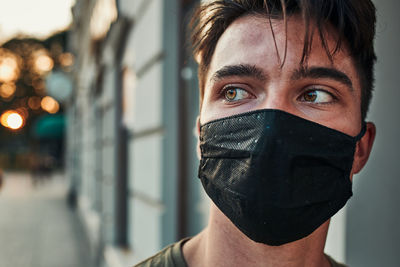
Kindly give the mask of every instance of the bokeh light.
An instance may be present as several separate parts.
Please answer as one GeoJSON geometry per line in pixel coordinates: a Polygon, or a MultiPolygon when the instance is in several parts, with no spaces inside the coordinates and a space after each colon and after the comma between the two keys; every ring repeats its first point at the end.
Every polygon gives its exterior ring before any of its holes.
{"type": "Polygon", "coordinates": [[[2,114],[0,118],[0,122],[3,126],[8,128],[10,129],[17,130],[21,128],[24,124],[24,120],[23,116],[16,111],[14,110],[8,110],[2,114]]]}
{"type": "Polygon", "coordinates": [[[58,112],[59,110],[59,103],[53,98],[49,96],[45,96],[41,101],[41,105],[42,109],[48,112],[49,113],[53,114],[58,112]]]}
{"type": "Polygon", "coordinates": [[[54,65],[53,61],[49,56],[45,55],[41,55],[39,56],[38,56],[35,62],[35,67],[36,67],[38,71],[43,72],[48,72],[52,69],[54,65]]]}
{"type": "Polygon", "coordinates": [[[13,83],[3,83],[0,88],[0,95],[2,98],[7,99],[13,96],[16,90],[16,85],[13,83]]]}
{"type": "Polygon", "coordinates": [[[41,107],[41,97],[35,96],[33,96],[28,99],[28,107],[33,110],[39,110],[41,107]]]}
{"type": "Polygon", "coordinates": [[[43,74],[48,72],[52,70],[54,66],[54,62],[53,60],[48,54],[47,50],[43,49],[40,49],[33,54],[34,60],[34,65],[36,70],[39,74],[43,74]]]}
{"type": "Polygon", "coordinates": [[[11,113],[7,118],[7,123],[9,127],[9,128],[14,129],[18,129],[22,126],[23,122],[23,120],[22,116],[17,113],[11,113]]]}
{"type": "Polygon", "coordinates": [[[60,55],[58,59],[60,63],[63,67],[68,67],[73,65],[74,61],[74,56],[70,53],[64,53],[60,54],[60,55]]]}
{"type": "Polygon", "coordinates": [[[16,112],[22,116],[25,122],[27,120],[29,116],[29,112],[27,108],[25,107],[21,107],[17,109],[16,108],[16,112]]]}
{"type": "Polygon", "coordinates": [[[10,54],[8,55],[0,55],[0,81],[3,82],[9,82],[14,81],[18,78],[20,70],[19,69],[18,63],[16,57],[14,57],[10,54]]]}

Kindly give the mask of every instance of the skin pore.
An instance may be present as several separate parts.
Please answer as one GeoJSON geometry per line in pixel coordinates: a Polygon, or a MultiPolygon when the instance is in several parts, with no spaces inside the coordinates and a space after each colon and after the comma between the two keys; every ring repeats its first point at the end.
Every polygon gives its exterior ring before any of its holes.
{"type": "MultiPolygon", "coordinates": [[[[303,48],[304,25],[300,17],[293,16],[288,19],[286,36],[283,22],[279,20],[272,20],[276,40],[280,55],[284,54],[285,43],[287,35],[287,53],[285,62],[282,67],[276,51],[271,31],[266,17],[248,15],[234,21],[221,36],[218,42],[206,77],[203,101],[198,124],[203,124],[212,120],[257,109],[279,109],[337,130],[355,137],[361,131],[361,89],[354,62],[345,47],[333,56],[333,62],[329,59],[318,37],[314,36],[310,55],[305,65],[300,65],[303,48]]],[[[255,266],[320,267],[330,266],[323,252],[329,224],[329,220],[307,237],[281,246],[270,246],[252,241],[239,231],[216,206],[212,203],[208,228],[184,244],[183,250],[184,256],[189,266],[255,266]]],[[[368,123],[366,133],[357,145],[350,179],[361,170],[368,158],[375,135],[375,125],[368,123]]],[[[333,36],[327,35],[328,48],[333,49],[336,43],[333,36]]]]}

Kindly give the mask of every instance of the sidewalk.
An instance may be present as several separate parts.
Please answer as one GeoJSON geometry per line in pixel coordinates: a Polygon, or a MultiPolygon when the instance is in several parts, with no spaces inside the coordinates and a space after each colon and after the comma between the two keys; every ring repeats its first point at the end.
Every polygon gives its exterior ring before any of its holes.
{"type": "Polygon", "coordinates": [[[65,198],[67,191],[67,184],[61,175],[56,176],[42,184],[33,187],[28,173],[10,173],[6,172],[3,187],[0,191],[0,267],[71,267],[90,266],[86,239],[79,225],[77,215],[69,209],[65,198]]]}

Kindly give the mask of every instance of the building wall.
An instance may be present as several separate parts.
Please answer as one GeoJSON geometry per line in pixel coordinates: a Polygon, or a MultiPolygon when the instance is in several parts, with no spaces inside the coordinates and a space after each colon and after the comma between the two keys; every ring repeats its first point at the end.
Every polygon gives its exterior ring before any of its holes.
{"type": "Polygon", "coordinates": [[[398,137],[400,132],[398,114],[400,114],[400,106],[397,102],[400,98],[398,66],[400,55],[398,51],[400,44],[400,27],[398,15],[400,8],[400,2],[393,0],[374,0],[378,13],[377,36],[375,44],[378,59],[376,67],[376,85],[368,120],[374,122],[377,128],[377,135],[371,156],[365,168],[354,180],[354,195],[349,204],[347,215],[347,239],[346,256],[349,266],[360,267],[386,266],[391,267],[399,266],[398,259],[400,232],[399,228],[400,222],[400,215],[398,205],[400,198],[398,191],[400,187],[400,182],[398,170],[398,157],[400,149],[400,142],[398,137]]]}
{"type": "Polygon", "coordinates": [[[178,1],[168,0],[118,1],[119,17],[111,26],[103,40],[96,41],[91,37],[90,26],[94,8],[99,1],[93,0],[77,1],[74,10],[74,26],[70,45],[77,58],[75,73],[75,93],[69,105],[70,122],[68,138],[68,171],[72,182],[72,191],[76,193],[77,203],[91,243],[93,257],[97,262],[112,266],[113,259],[118,258],[123,262],[124,255],[131,255],[125,261],[129,265],[153,254],[168,244],[177,240],[178,211],[178,122],[179,56],[178,51],[179,31],[178,24],[179,14],[178,1]],[[121,169],[126,167],[126,177],[121,169]],[[126,153],[120,148],[125,144],[126,153]],[[124,248],[124,253],[120,253],[119,247],[124,248]],[[126,132],[125,136],[120,135],[121,131],[126,132]],[[125,181],[127,187],[120,187],[125,181]],[[131,253],[126,253],[127,247],[131,253]]]}
{"type": "Polygon", "coordinates": [[[140,259],[155,252],[161,247],[162,239],[162,215],[165,209],[165,205],[162,198],[162,144],[164,133],[162,118],[162,55],[163,51],[162,36],[162,17],[163,5],[162,1],[141,1],[140,5],[125,1],[121,1],[121,10],[135,10],[135,24],[131,31],[124,57],[124,66],[135,75],[135,84],[130,84],[126,90],[131,90],[133,98],[127,101],[127,108],[132,110],[129,126],[130,131],[128,147],[129,222],[131,226],[128,233],[130,245],[140,259]]]}
{"type": "MultiPolygon", "coordinates": [[[[77,1],[73,9],[74,21],[68,48],[75,54],[76,60],[74,72],[75,90],[68,107],[70,116],[68,122],[69,131],[67,136],[68,150],[68,171],[71,181],[71,191],[76,192],[75,201],[91,245],[90,253],[95,263],[101,253],[101,248],[105,242],[112,242],[114,231],[114,205],[113,190],[115,169],[113,159],[115,158],[114,145],[115,135],[112,129],[115,120],[110,118],[113,114],[113,90],[115,86],[108,87],[96,83],[100,66],[98,62],[101,57],[96,55],[94,48],[94,43],[91,37],[90,28],[91,14],[96,4],[96,0],[88,0],[84,1],[77,1]]],[[[111,82],[109,76],[104,81],[111,82]]]]}
{"type": "Polygon", "coordinates": [[[126,123],[129,130],[128,147],[129,229],[128,233],[130,246],[138,258],[145,258],[155,253],[168,244],[176,241],[177,215],[177,179],[178,157],[177,153],[178,67],[178,23],[179,10],[176,1],[166,1],[154,0],[150,1],[120,1],[121,14],[132,17],[134,25],[131,30],[123,59],[122,68],[134,75],[135,82],[125,84],[124,92],[133,97],[126,102],[126,112],[130,114],[126,123]]]}

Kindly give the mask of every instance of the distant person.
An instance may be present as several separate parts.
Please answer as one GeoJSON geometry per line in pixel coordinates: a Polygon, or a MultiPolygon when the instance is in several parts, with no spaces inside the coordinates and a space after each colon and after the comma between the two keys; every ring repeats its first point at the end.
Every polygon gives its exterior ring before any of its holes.
{"type": "Polygon", "coordinates": [[[373,123],[365,122],[373,85],[373,67],[376,59],[373,44],[375,33],[376,10],[371,0],[294,0],[224,0],[218,1],[203,1],[193,19],[195,23],[192,38],[195,49],[195,57],[199,64],[200,112],[198,123],[200,160],[199,177],[206,192],[212,201],[208,226],[199,235],[177,242],[136,266],[221,267],[325,267],[344,266],[323,253],[324,249],[330,218],[341,209],[352,195],[352,179],[366,164],[372,147],[376,131],[373,123]]]}
{"type": "Polygon", "coordinates": [[[54,165],[54,159],[52,156],[45,154],[39,154],[31,153],[29,159],[29,163],[32,181],[33,185],[38,185],[42,184],[47,181],[50,180],[54,165]]]}
{"type": "Polygon", "coordinates": [[[4,182],[3,179],[4,179],[3,175],[3,171],[0,167],[0,191],[2,189],[3,183],[4,182]]]}

